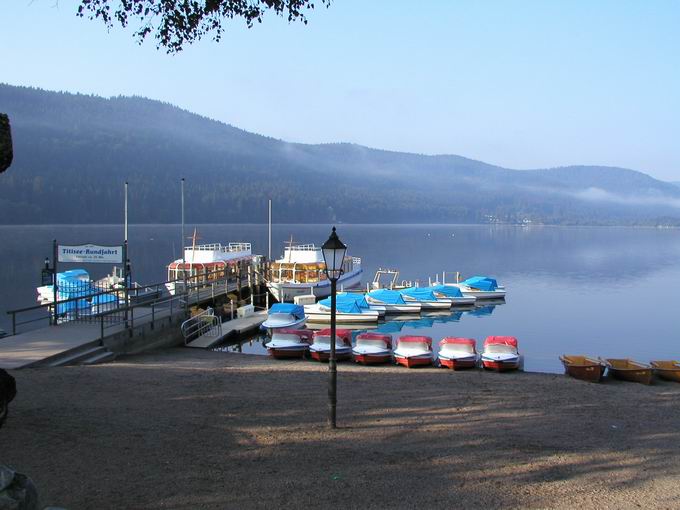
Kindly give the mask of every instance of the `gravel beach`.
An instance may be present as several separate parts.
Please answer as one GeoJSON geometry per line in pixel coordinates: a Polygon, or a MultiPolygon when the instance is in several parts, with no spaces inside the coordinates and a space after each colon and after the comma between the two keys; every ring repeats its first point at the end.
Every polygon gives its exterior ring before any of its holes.
{"type": "Polygon", "coordinates": [[[215,508],[289,508],[312,507],[343,508],[680,508],[680,384],[658,381],[652,386],[613,381],[593,385],[555,374],[456,372],[441,369],[369,368],[346,363],[339,364],[338,431],[326,428],[327,365],[304,361],[277,361],[258,356],[176,348],[125,358],[105,365],[12,371],[19,389],[6,424],[0,432],[0,461],[34,478],[43,504],[75,509],[127,508],[164,509],[215,508]]]}

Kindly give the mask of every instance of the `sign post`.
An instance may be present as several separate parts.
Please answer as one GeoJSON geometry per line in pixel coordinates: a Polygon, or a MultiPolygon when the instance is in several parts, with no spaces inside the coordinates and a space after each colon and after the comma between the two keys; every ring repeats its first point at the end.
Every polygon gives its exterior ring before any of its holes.
{"type": "Polygon", "coordinates": [[[57,309],[57,300],[58,292],[57,281],[58,263],[57,265],[58,257],[58,247],[56,238],[53,242],[53,273],[52,277],[53,291],[53,324],[56,325],[57,323],[58,312],[57,309]]]}

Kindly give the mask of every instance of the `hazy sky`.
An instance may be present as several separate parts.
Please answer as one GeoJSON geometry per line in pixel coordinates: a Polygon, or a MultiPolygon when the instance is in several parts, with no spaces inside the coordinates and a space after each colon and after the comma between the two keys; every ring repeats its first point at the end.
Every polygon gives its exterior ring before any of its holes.
{"type": "Polygon", "coordinates": [[[77,0],[1,0],[0,5],[0,82],[108,96],[134,94],[162,100],[251,131],[297,142],[349,142],[398,151],[457,154],[512,168],[531,168],[583,164],[615,165],[637,169],[663,179],[680,180],[680,1],[584,1],[383,0],[335,0],[330,9],[317,8],[306,27],[267,16],[264,23],[248,31],[237,21],[219,44],[207,39],[174,56],[155,49],[155,40],[138,47],[130,30],[117,29],[108,34],[103,24],[75,17],[77,0]]]}

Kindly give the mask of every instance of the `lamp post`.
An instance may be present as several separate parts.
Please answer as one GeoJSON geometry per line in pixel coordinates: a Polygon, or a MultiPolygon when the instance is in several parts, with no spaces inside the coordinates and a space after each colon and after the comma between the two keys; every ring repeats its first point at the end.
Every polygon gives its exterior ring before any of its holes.
{"type": "Polygon", "coordinates": [[[343,263],[347,247],[341,242],[336,233],[336,228],[333,226],[331,235],[326,242],[321,246],[325,264],[325,273],[330,281],[331,289],[331,319],[329,369],[329,385],[328,389],[329,401],[329,411],[328,419],[330,428],[336,428],[337,381],[336,342],[336,295],[337,281],[343,272],[343,263]]]}

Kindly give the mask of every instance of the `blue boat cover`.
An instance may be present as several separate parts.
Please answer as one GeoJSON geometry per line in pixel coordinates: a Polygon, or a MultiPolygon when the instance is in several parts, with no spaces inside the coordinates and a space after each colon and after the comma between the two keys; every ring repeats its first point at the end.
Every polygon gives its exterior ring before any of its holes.
{"type": "Polygon", "coordinates": [[[429,287],[411,287],[399,291],[399,292],[415,299],[419,301],[435,301],[438,299],[433,292],[429,287]]]}
{"type": "Polygon", "coordinates": [[[360,308],[369,309],[369,305],[365,299],[365,294],[359,293],[343,292],[345,293],[339,293],[336,295],[338,300],[342,299],[345,300],[354,300],[360,308]]]}
{"type": "MultiPolygon", "coordinates": [[[[337,296],[336,303],[336,308],[337,312],[344,313],[361,313],[361,309],[355,300],[350,298],[342,298],[341,296],[337,296]]],[[[331,301],[330,297],[319,301],[320,304],[326,307],[331,308],[331,301]]]]}
{"type": "Polygon", "coordinates": [[[288,303],[276,303],[271,306],[268,312],[269,314],[276,313],[288,314],[293,315],[296,319],[300,319],[304,318],[304,308],[299,305],[288,303]]]}
{"type": "Polygon", "coordinates": [[[398,291],[386,289],[377,289],[379,290],[374,290],[368,293],[369,296],[386,304],[406,304],[400,292],[398,291]]]}
{"type": "Polygon", "coordinates": [[[486,291],[492,291],[496,290],[498,286],[496,280],[492,278],[481,276],[474,276],[463,281],[462,283],[470,287],[481,290],[486,291]]]}
{"type": "Polygon", "coordinates": [[[433,291],[443,295],[449,298],[458,297],[462,297],[463,295],[459,288],[454,286],[440,284],[442,285],[437,285],[430,287],[433,291]]]}

